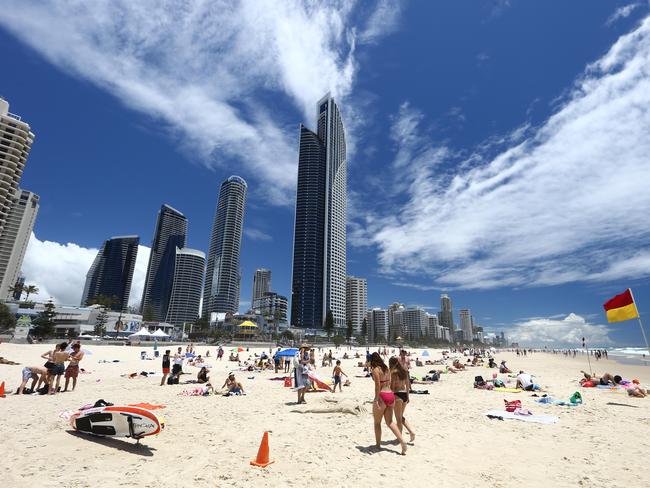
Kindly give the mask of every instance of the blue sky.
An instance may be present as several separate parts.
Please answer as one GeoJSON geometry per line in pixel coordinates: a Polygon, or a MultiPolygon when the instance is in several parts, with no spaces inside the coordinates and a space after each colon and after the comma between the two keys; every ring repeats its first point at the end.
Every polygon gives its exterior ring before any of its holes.
{"type": "MultiPolygon", "coordinates": [[[[113,235],[139,234],[143,246],[150,245],[158,207],[167,202],[189,217],[189,246],[206,251],[220,181],[235,173],[250,183],[242,255],[242,307],[248,306],[255,267],[272,268],[274,290],[290,296],[293,211],[299,123],[313,127],[316,100],[329,90],[338,99],[348,134],[349,200],[348,273],[369,278],[369,306],[386,306],[394,301],[437,309],[441,291],[451,294],[455,309],[470,308],[480,324],[524,342],[575,344],[584,334],[595,344],[641,345],[641,337],[635,322],[606,326],[601,303],[630,285],[643,312],[650,306],[647,183],[649,176],[650,22],[647,2],[540,1],[368,2],[212,2],[185,2],[181,11],[176,2],[98,2],[90,9],[85,3],[12,0],[0,12],[1,93],[38,134],[20,185],[41,195],[42,205],[24,267],[27,278],[41,286],[43,296],[73,303],[80,297],[85,273],[101,241],[113,235]]],[[[131,302],[139,300],[148,248],[142,247],[131,302]]]]}

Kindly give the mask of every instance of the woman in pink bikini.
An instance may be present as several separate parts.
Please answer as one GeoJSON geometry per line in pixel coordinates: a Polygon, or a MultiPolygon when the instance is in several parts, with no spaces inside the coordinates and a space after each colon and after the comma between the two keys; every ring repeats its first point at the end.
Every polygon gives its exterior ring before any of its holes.
{"type": "Polygon", "coordinates": [[[375,385],[375,394],[373,404],[374,427],[376,442],[376,448],[381,450],[381,422],[383,417],[387,425],[394,434],[400,443],[403,456],[406,452],[407,446],[402,437],[397,426],[393,421],[393,412],[395,401],[395,395],[391,389],[391,373],[381,357],[377,352],[373,352],[370,358],[370,364],[373,378],[375,385]]]}

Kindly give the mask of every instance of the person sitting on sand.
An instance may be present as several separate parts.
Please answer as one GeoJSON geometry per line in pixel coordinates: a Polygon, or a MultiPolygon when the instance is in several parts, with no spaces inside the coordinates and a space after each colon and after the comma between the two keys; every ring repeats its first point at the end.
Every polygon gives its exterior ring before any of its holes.
{"type": "Polygon", "coordinates": [[[643,388],[638,384],[634,384],[627,388],[627,392],[629,396],[631,396],[641,398],[645,398],[648,394],[648,390],[643,388]]]}
{"type": "Polygon", "coordinates": [[[580,372],[583,373],[584,377],[587,381],[590,381],[595,384],[599,384],[605,386],[610,385],[618,385],[622,382],[622,377],[618,375],[611,375],[610,373],[606,373],[601,376],[592,375],[583,371],[580,372]]]}
{"type": "Polygon", "coordinates": [[[40,387],[42,382],[44,381],[47,376],[47,369],[44,367],[34,366],[23,368],[22,373],[22,381],[16,393],[18,395],[22,394],[28,381],[32,379],[31,391],[36,391],[34,386],[40,387]],[[35,384],[38,382],[38,385],[35,384]]]}
{"type": "Polygon", "coordinates": [[[227,389],[227,394],[245,394],[244,388],[241,383],[236,380],[234,373],[230,373],[221,389],[227,389]]]}
{"type": "Polygon", "coordinates": [[[454,359],[453,363],[452,364],[454,368],[458,371],[463,370],[465,370],[465,365],[461,364],[459,360],[460,359],[454,359]]]}
{"type": "Polygon", "coordinates": [[[499,372],[503,374],[512,373],[512,371],[506,366],[506,362],[507,361],[503,360],[500,365],[499,368],[499,372]]]}
{"type": "Polygon", "coordinates": [[[197,379],[198,383],[208,383],[209,381],[208,371],[206,367],[205,366],[200,369],[200,370],[197,375],[197,379]]]}
{"type": "Polygon", "coordinates": [[[534,383],[532,375],[520,371],[519,375],[517,377],[516,388],[522,389],[526,391],[541,391],[541,387],[534,383]]]}

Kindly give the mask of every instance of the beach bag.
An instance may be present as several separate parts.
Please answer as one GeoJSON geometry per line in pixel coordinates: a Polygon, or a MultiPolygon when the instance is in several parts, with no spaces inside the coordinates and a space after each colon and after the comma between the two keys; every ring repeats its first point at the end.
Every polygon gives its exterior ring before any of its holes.
{"type": "Polygon", "coordinates": [[[284,387],[288,387],[291,388],[292,386],[292,378],[289,376],[288,376],[284,378],[284,387]]]}
{"type": "Polygon", "coordinates": [[[486,383],[482,376],[475,376],[475,380],[474,385],[475,387],[480,386],[485,386],[486,383]]]}
{"type": "Polygon", "coordinates": [[[576,392],[570,397],[569,402],[575,404],[581,404],[583,401],[580,392],[576,392]]]}
{"type": "Polygon", "coordinates": [[[512,401],[508,402],[507,400],[504,400],[505,406],[505,410],[508,412],[513,412],[516,410],[521,408],[521,401],[519,400],[512,401]]]}

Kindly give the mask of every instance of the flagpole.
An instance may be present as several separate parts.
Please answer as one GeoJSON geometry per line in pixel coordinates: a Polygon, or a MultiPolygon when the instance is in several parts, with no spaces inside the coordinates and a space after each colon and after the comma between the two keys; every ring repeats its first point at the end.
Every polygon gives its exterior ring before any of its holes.
{"type": "Polygon", "coordinates": [[[627,288],[630,290],[630,294],[632,297],[637,313],[637,318],[639,323],[646,348],[647,349],[649,354],[650,354],[650,347],[648,343],[647,337],[641,320],[639,311],[635,301],[634,298],[631,288],[627,288]]]}

